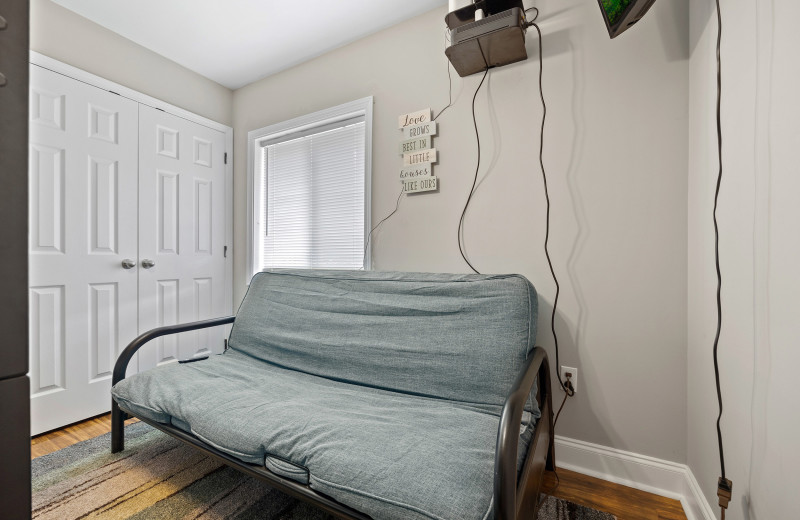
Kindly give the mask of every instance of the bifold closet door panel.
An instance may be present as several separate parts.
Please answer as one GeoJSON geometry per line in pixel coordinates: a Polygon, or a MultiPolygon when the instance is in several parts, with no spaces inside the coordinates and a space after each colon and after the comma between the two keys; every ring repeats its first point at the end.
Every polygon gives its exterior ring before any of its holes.
{"type": "MultiPolygon", "coordinates": [[[[141,104],[139,110],[139,231],[140,235],[139,304],[139,327],[141,332],[157,327],[221,316],[225,315],[225,196],[224,133],[141,104]]],[[[140,351],[140,368],[144,370],[165,363],[207,352],[219,353],[223,348],[223,331],[221,327],[155,339],[140,351]]]]}
{"type": "Polygon", "coordinates": [[[29,175],[29,244],[30,366],[32,435],[108,411],[110,407],[111,372],[117,355],[137,334],[137,313],[138,185],[138,103],[40,67],[31,65],[29,175]]]}

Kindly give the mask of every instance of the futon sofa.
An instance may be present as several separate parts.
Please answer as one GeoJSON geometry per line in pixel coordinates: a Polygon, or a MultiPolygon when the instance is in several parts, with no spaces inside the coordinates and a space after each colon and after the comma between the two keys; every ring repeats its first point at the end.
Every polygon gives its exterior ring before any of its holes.
{"type": "Polygon", "coordinates": [[[310,502],[340,518],[471,520],[535,518],[544,468],[554,469],[552,403],[547,355],[535,345],[538,300],[533,285],[520,275],[460,275],[359,271],[277,270],[255,274],[236,316],[153,329],[136,339],[121,354],[113,371],[112,406],[112,452],[124,450],[124,419],[133,416],[283,491],[310,502]],[[168,364],[124,378],[128,362],[142,345],[159,336],[233,323],[225,353],[201,361],[168,364]]]}

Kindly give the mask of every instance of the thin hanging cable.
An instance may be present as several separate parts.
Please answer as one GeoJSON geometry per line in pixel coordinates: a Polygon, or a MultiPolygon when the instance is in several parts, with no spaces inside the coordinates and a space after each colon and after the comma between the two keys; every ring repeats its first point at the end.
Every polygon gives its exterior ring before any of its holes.
{"type": "Polygon", "coordinates": [[[717,492],[721,514],[721,520],[725,519],[726,510],[730,502],[732,494],[732,482],[726,478],[721,421],[723,410],[723,405],[718,358],[718,351],[722,325],[722,300],[721,296],[722,284],[722,277],[720,264],[719,229],[717,217],[718,203],[723,175],[723,139],[721,119],[722,79],[721,47],[722,35],[722,21],[720,0],[715,0],[718,26],[716,46],[717,84],[716,111],[717,143],[719,168],[717,177],[714,200],[713,216],[715,243],[715,264],[717,279],[716,304],[717,310],[717,325],[713,348],[713,357],[716,389],[719,409],[716,424],[720,463],[721,476],[718,480],[717,492]]]}
{"type": "MultiPolygon", "coordinates": [[[[547,107],[543,91],[543,41],[541,29],[535,22],[539,15],[539,8],[531,7],[525,11],[535,10],[535,15],[527,25],[535,27],[538,36],[539,56],[539,68],[538,83],[542,109],[542,116],[540,132],[539,160],[543,181],[546,200],[546,232],[544,248],[551,274],[556,286],[556,292],[551,317],[551,329],[553,334],[556,357],[556,374],[560,385],[565,393],[564,398],[554,419],[552,427],[554,431],[562,410],[566,402],[567,398],[574,395],[574,389],[569,380],[566,385],[561,378],[560,371],[559,348],[557,334],[555,328],[555,317],[560,290],[560,286],[550,257],[548,248],[550,228],[550,202],[547,181],[546,170],[543,157],[544,147],[544,133],[546,121],[547,107]]],[[[560,480],[556,466],[553,469],[557,482],[556,486],[549,492],[553,494],[560,484],[560,480]]]]}
{"type": "Polygon", "coordinates": [[[367,239],[365,245],[363,261],[364,265],[366,262],[366,258],[367,252],[369,247],[370,239],[374,231],[398,211],[402,195],[403,195],[404,189],[401,183],[401,189],[396,202],[396,206],[394,210],[388,215],[382,219],[379,223],[372,228],[368,234],[367,239]]]}
{"type": "Polygon", "coordinates": [[[539,53],[539,74],[538,79],[540,96],[542,107],[542,114],[540,136],[539,159],[543,182],[546,201],[546,231],[544,249],[549,268],[556,287],[551,317],[551,329],[554,340],[556,359],[556,373],[559,384],[568,397],[574,395],[574,391],[571,386],[566,386],[561,377],[560,370],[559,345],[555,325],[555,320],[560,291],[560,286],[549,252],[550,221],[551,205],[549,194],[546,170],[543,157],[544,145],[544,135],[547,112],[547,106],[543,92],[543,57],[542,34],[539,26],[535,23],[540,11],[534,7],[536,13],[528,25],[534,27],[538,33],[539,53]]]}
{"type": "Polygon", "coordinates": [[[565,393],[564,397],[560,406],[555,416],[553,423],[553,429],[554,431],[556,427],[562,410],[564,406],[569,395],[568,393],[565,393]]]}
{"type": "Polygon", "coordinates": [[[722,302],[721,298],[722,278],[720,264],[719,241],[719,229],[717,219],[718,202],[723,174],[723,155],[722,151],[723,141],[721,119],[722,75],[721,56],[722,20],[719,0],[716,1],[718,28],[716,47],[717,77],[716,121],[717,129],[718,153],[719,168],[716,185],[713,214],[715,237],[715,261],[717,280],[716,302],[717,306],[717,325],[713,348],[714,367],[716,387],[719,408],[719,412],[716,424],[718,441],[721,473],[722,478],[725,479],[725,468],[723,442],[721,428],[721,419],[723,411],[723,406],[718,359],[718,347],[722,324],[722,302]]]}
{"type": "Polygon", "coordinates": [[[472,116],[475,132],[477,144],[477,162],[472,186],[468,197],[461,215],[457,232],[458,247],[462,257],[475,274],[481,274],[469,261],[465,255],[462,245],[463,224],[465,215],[475,190],[481,159],[481,150],[479,133],[476,120],[475,111],[475,102],[477,95],[487,76],[490,69],[487,68],[473,96],[472,103],[472,116]]]}
{"type": "Polygon", "coordinates": [[[433,121],[436,121],[446,110],[452,106],[452,78],[450,70],[450,63],[448,59],[448,66],[447,66],[449,85],[449,101],[447,105],[433,118],[433,121]]]}
{"type": "MultiPolygon", "coordinates": [[[[452,78],[450,68],[451,65],[449,59],[447,61],[447,67],[449,86],[449,102],[433,119],[435,122],[437,118],[443,114],[446,110],[452,106],[452,78]]],[[[446,29],[445,34],[445,47],[449,41],[447,37],[449,30],[446,29]]]]}

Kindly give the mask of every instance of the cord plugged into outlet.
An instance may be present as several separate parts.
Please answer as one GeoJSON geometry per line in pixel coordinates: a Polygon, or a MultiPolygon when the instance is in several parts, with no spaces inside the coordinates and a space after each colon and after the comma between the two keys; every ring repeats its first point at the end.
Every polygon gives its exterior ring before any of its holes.
{"type": "Polygon", "coordinates": [[[563,380],[563,388],[565,392],[564,398],[555,416],[553,427],[554,430],[558,422],[559,417],[568,397],[575,395],[576,389],[573,382],[577,383],[577,369],[569,367],[561,366],[560,369],[561,380],[563,380]]]}
{"type": "Polygon", "coordinates": [[[564,386],[568,384],[573,394],[577,391],[577,380],[578,372],[577,368],[569,367],[565,366],[561,366],[560,369],[561,380],[565,381],[564,386]]]}
{"type": "Polygon", "coordinates": [[[719,499],[719,505],[721,509],[721,520],[724,520],[725,516],[725,512],[727,509],[732,496],[732,482],[724,477],[720,477],[718,481],[718,490],[717,494],[719,499]]]}

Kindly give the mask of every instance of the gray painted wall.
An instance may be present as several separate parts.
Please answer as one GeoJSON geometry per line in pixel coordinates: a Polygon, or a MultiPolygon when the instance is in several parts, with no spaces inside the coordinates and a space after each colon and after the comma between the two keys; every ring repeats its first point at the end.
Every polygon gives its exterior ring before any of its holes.
{"type": "MultiPolygon", "coordinates": [[[[540,0],[544,36],[545,93],[549,104],[545,155],[553,204],[551,254],[563,288],[557,319],[563,364],[579,368],[580,392],[565,408],[557,428],[561,435],[680,462],[686,458],[686,347],[687,249],[688,1],[659,1],[645,21],[615,41],[609,40],[595,3],[582,0],[540,0]]],[[[246,133],[251,130],[369,95],[375,96],[372,199],[374,223],[392,211],[399,192],[397,115],[429,106],[437,111],[448,103],[443,7],[234,92],[235,166],[235,300],[242,298],[246,285],[246,133]]],[[[470,260],[483,272],[518,272],[527,276],[540,291],[539,343],[547,347],[555,364],[548,319],[555,291],[544,256],[544,197],[537,155],[541,112],[537,86],[538,64],[535,31],[528,32],[528,61],[491,71],[475,103],[483,150],[478,188],[466,218],[465,241],[470,260]]],[[[440,136],[434,140],[441,159],[435,170],[441,185],[440,193],[403,197],[399,212],[374,235],[373,263],[377,270],[468,272],[456,244],[456,228],[475,171],[476,149],[469,103],[481,77],[461,78],[453,74],[454,105],[440,119],[440,136]]]]}
{"type": "MultiPolygon", "coordinates": [[[[795,372],[800,363],[800,352],[797,348],[800,280],[796,272],[800,257],[797,223],[800,216],[797,199],[800,188],[796,156],[800,141],[796,123],[800,118],[800,63],[797,59],[800,37],[795,29],[800,7],[795,0],[723,1],[723,119],[725,171],[719,206],[721,265],[723,273],[723,328],[719,349],[724,405],[722,425],[725,447],[727,477],[734,482],[734,497],[726,517],[730,520],[797,518],[796,490],[800,487],[800,453],[795,444],[800,435],[800,415],[796,403],[795,372]]],[[[720,471],[715,428],[717,409],[712,360],[712,347],[716,323],[712,212],[718,162],[714,118],[716,84],[714,55],[717,26],[713,0],[696,0],[691,2],[691,64],[688,251],[688,464],[710,504],[716,505],[716,484],[720,471]]]]}
{"type": "Polygon", "coordinates": [[[30,49],[40,53],[169,103],[229,126],[232,122],[232,91],[85,18],[48,0],[31,0],[31,22],[30,49]]]}

